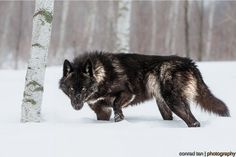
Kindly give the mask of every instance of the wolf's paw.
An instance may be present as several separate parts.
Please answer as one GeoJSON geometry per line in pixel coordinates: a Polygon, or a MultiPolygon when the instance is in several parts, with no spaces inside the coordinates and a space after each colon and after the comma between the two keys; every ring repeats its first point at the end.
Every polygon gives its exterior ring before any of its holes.
{"type": "Polygon", "coordinates": [[[118,122],[123,120],[124,119],[124,115],[121,113],[116,113],[114,118],[115,122],[118,122]]]}
{"type": "Polygon", "coordinates": [[[192,124],[188,126],[190,127],[200,127],[200,123],[197,121],[192,124]]]}
{"type": "Polygon", "coordinates": [[[173,120],[173,116],[171,115],[167,115],[169,116],[163,116],[163,120],[173,120]]]}

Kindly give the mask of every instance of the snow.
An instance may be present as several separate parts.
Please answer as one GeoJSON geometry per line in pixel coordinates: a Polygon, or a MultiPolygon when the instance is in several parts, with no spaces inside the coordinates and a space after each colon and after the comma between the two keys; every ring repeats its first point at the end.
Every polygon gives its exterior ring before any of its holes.
{"type": "Polygon", "coordinates": [[[92,157],[96,156],[109,157],[128,157],[132,156],[139,157],[158,157],[178,157],[180,152],[207,152],[211,151],[224,152],[236,152],[235,144],[236,120],[236,100],[234,91],[236,79],[236,62],[206,62],[198,64],[204,79],[214,94],[225,102],[228,106],[231,112],[231,118],[219,117],[203,112],[195,105],[191,105],[192,112],[200,122],[202,126],[201,128],[188,128],[184,122],[175,116],[173,121],[163,121],[154,100],[150,101],[135,107],[129,107],[123,110],[125,116],[125,120],[115,124],[113,117],[109,122],[103,121],[97,121],[94,113],[85,105],[83,109],[79,111],[72,110],[69,99],[58,89],[58,82],[62,74],[62,67],[49,67],[46,72],[45,89],[42,110],[42,115],[43,119],[42,123],[20,123],[21,104],[23,95],[25,71],[21,70],[0,70],[0,92],[1,96],[0,101],[0,157],[17,157],[15,156],[33,157],[92,157]]]}

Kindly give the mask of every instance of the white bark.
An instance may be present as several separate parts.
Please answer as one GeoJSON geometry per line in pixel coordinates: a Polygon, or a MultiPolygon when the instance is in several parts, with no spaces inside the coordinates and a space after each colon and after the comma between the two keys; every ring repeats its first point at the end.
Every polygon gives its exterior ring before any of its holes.
{"type": "Polygon", "coordinates": [[[117,51],[120,52],[128,53],[129,51],[130,32],[131,8],[131,0],[120,0],[119,3],[118,14],[117,31],[117,51]]]}
{"type": "Polygon", "coordinates": [[[208,2],[211,3],[209,13],[208,28],[208,32],[206,44],[206,54],[208,59],[209,59],[208,56],[209,57],[211,49],[212,37],[213,24],[214,20],[215,8],[215,3],[214,1],[212,2],[208,2]]]}
{"type": "Polygon", "coordinates": [[[41,118],[41,107],[43,90],[44,78],[46,66],[48,51],[51,34],[51,29],[53,13],[54,0],[35,0],[35,12],[33,18],[33,29],[32,38],[31,57],[29,61],[28,66],[26,77],[25,86],[24,96],[22,106],[22,111],[21,122],[40,122],[41,118]]]}

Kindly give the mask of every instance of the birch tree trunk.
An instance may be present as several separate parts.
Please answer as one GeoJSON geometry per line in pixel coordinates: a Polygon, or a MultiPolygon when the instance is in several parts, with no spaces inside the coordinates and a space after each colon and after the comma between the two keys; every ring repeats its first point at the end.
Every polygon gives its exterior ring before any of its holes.
{"type": "Polygon", "coordinates": [[[128,53],[129,51],[130,45],[129,47],[130,35],[130,26],[131,8],[131,0],[120,0],[118,4],[118,14],[117,31],[117,51],[120,52],[128,53]]]}
{"type": "Polygon", "coordinates": [[[43,85],[47,59],[49,45],[51,34],[51,28],[52,24],[54,0],[35,0],[35,12],[33,16],[33,27],[31,53],[31,57],[29,61],[28,66],[26,77],[24,95],[23,99],[22,108],[21,122],[40,122],[41,118],[41,107],[43,91],[43,85]]]}

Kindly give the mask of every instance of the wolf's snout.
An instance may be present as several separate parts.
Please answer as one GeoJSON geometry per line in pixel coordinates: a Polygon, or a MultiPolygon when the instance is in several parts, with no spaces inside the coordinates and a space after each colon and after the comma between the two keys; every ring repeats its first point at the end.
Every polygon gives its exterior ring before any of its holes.
{"type": "Polygon", "coordinates": [[[71,98],[71,103],[73,108],[76,110],[80,110],[83,106],[83,102],[81,101],[76,97],[72,99],[71,98]]]}
{"type": "Polygon", "coordinates": [[[75,98],[76,97],[78,99],[80,99],[81,94],[76,94],[75,98]]]}

